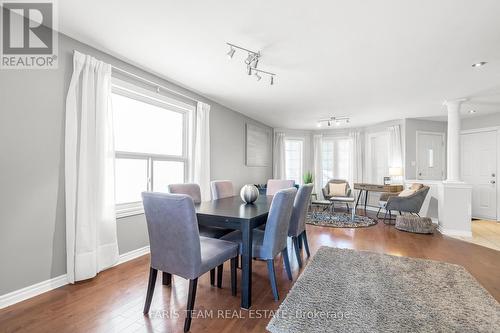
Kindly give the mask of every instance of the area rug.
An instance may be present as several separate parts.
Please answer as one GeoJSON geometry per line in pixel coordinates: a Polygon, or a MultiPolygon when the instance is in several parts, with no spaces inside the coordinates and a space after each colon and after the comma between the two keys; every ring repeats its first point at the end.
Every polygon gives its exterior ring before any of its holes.
{"type": "Polygon", "coordinates": [[[362,251],[321,247],[300,276],[266,328],[272,333],[319,332],[500,332],[500,305],[462,266],[435,261],[394,256],[362,251]]]}
{"type": "Polygon", "coordinates": [[[351,214],[342,212],[335,212],[331,213],[327,211],[324,212],[314,211],[308,213],[306,217],[306,223],[314,225],[333,227],[340,228],[351,228],[368,227],[377,224],[377,221],[368,217],[364,216],[360,216],[356,215],[354,221],[351,218],[351,214]]]}

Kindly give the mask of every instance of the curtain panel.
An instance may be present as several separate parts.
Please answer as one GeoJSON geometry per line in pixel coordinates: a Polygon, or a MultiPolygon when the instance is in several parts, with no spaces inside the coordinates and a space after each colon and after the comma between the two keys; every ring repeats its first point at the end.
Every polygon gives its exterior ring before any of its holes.
{"type": "Polygon", "coordinates": [[[201,192],[201,197],[203,201],[207,201],[211,199],[210,190],[210,171],[211,173],[210,166],[211,161],[210,152],[210,105],[202,102],[197,102],[194,120],[194,140],[193,154],[191,162],[192,172],[192,177],[191,181],[197,184],[199,184],[201,192]]]}
{"type": "Polygon", "coordinates": [[[274,132],[274,140],[273,171],[273,179],[286,179],[285,146],[285,133],[281,132],[274,132]]]}
{"type": "Polygon", "coordinates": [[[114,265],[119,259],[116,227],[114,169],[114,158],[115,158],[111,101],[111,66],[87,55],[74,51],[73,70],[66,101],[65,142],[65,183],[66,217],[67,269],[68,282],[72,283],[94,277],[99,272],[114,265]]]}
{"type": "Polygon", "coordinates": [[[322,164],[322,156],[323,134],[315,134],[313,137],[313,154],[314,188],[314,192],[319,200],[323,199],[322,188],[323,187],[322,180],[323,167],[322,164]]]}

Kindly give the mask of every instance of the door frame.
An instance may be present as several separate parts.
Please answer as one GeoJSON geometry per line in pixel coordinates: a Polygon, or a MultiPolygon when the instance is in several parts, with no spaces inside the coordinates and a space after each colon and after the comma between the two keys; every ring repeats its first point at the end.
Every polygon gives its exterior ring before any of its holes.
{"type": "Polygon", "coordinates": [[[415,176],[417,180],[429,180],[427,179],[421,179],[418,174],[419,172],[418,168],[419,166],[419,135],[422,134],[434,135],[438,135],[442,137],[442,145],[443,147],[441,155],[442,165],[442,176],[440,180],[435,180],[437,181],[441,181],[445,180],[446,164],[447,163],[446,156],[446,134],[445,132],[441,132],[425,131],[417,130],[416,133],[416,152],[415,156],[416,166],[416,172],[415,176]]]}
{"type": "MultiPolygon", "coordinates": [[[[462,135],[473,134],[487,132],[496,132],[497,141],[497,157],[495,175],[497,180],[495,184],[496,186],[496,195],[497,199],[496,206],[497,206],[496,211],[496,219],[497,223],[500,223],[500,187],[498,183],[499,176],[498,173],[500,165],[500,126],[490,126],[492,127],[487,127],[471,129],[463,130],[460,131],[460,154],[462,150],[462,135]]],[[[460,168],[462,167],[460,164],[460,168]]]]}

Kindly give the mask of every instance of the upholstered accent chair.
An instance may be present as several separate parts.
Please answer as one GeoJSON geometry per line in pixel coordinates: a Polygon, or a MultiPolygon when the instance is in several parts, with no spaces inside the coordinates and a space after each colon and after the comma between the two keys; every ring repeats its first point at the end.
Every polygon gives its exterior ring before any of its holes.
{"type": "Polygon", "coordinates": [[[267,186],[266,195],[274,195],[280,190],[289,188],[294,187],[296,181],[292,180],[285,180],[273,179],[269,179],[267,183],[267,186]]]}
{"type": "Polygon", "coordinates": [[[377,219],[382,208],[385,209],[384,222],[393,220],[392,211],[397,211],[401,214],[403,212],[414,214],[418,216],[421,208],[430,188],[422,184],[414,183],[407,189],[399,193],[382,193],[379,200],[379,209],[377,213],[377,219]]]}
{"type": "Polygon", "coordinates": [[[231,260],[231,280],[232,294],[236,296],[236,259],[238,252],[238,245],[231,242],[212,238],[200,237],[198,229],[198,224],[193,200],[190,196],[182,194],[174,194],[143,192],[142,195],[149,237],[151,257],[148,287],[144,309],[144,315],[149,312],[158,271],[163,271],[163,285],[170,285],[173,274],[189,280],[189,286],[186,317],[184,325],[184,332],[189,331],[192,317],[192,311],[194,306],[198,279],[201,275],[217,267],[219,274],[218,287],[222,287],[222,277],[223,265],[227,260],[231,260]]]}
{"type": "Polygon", "coordinates": [[[288,232],[288,236],[292,239],[292,244],[294,248],[299,267],[300,268],[302,267],[301,250],[301,243],[303,242],[308,258],[310,255],[305,225],[305,221],[309,203],[313,189],[313,184],[308,184],[300,187],[295,198],[288,232]]]}
{"type": "MultiPolygon", "coordinates": [[[[168,185],[168,189],[170,193],[175,194],[185,194],[189,196],[193,199],[194,204],[196,205],[201,203],[201,191],[199,185],[192,183],[186,184],[172,184],[168,185]]],[[[216,238],[220,238],[225,235],[233,231],[234,230],[215,227],[209,227],[199,225],[199,231],[200,235],[204,237],[216,238]]],[[[215,277],[211,275],[212,281],[215,277]]]]}
{"type": "MultiPolygon", "coordinates": [[[[327,200],[332,201],[331,208],[333,212],[335,202],[344,203],[349,211],[349,203],[354,203],[354,199],[351,195],[352,191],[349,184],[348,180],[338,179],[330,179],[327,183],[322,189],[323,197],[327,200]],[[338,192],[332,192],[332,187],[334,190],[336,186],[338,192]]],[[[352,214],[352,219],[354,219],[355,211],[354,212],[354,205],[351,212],[352,214]]]]}
{"type": "MultiPolygon", "coordinates": [[[[288,188],[277,192],[273,198],[269,212],[265,230],[257,229],[253,229],[252,257],[267,261],[269,279],[270,279],[273,295],[275,300],[279,299],[274,267],[274,258],[281,252],[289,280],[293,280],[287,250],[287,238],[292,211],[297,188],[288,188]]],[[[241,231],[235,231],[221,238],[239,244],[239,252],[241,255],[242,245],[242,236],[241,231]]]]}
{"type": "Polygon", "coordinates": [[[212,199],[215,200],[234,196],[234,187],[232,181],[228,180],[216,180],[211,182],[211,191],[212,199]]]}

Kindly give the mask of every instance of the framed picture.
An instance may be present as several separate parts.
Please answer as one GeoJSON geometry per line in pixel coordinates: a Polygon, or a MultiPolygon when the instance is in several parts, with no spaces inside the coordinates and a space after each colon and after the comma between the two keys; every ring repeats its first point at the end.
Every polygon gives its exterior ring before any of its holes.
{"type": "Polygon", "coordinates": [[[254,167],[261,167],[270,165],[270,159],[269,148],[271,144],[269,139],[271,138],[269,130],[263,127],[256,125],[247,123],[246,126],[246,165],[254,167]]]}

